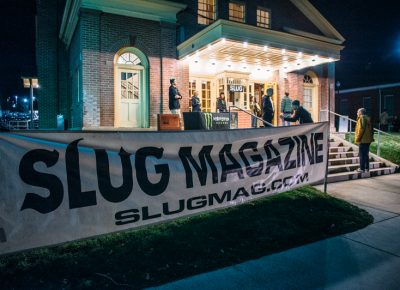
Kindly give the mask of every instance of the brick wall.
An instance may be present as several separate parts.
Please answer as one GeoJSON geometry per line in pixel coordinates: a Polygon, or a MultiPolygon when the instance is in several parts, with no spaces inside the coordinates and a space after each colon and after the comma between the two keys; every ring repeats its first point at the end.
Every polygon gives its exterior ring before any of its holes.
{"type": "Polygon", "coordinates": [[[81,30],[79,24],[71,41],[69,49],[69,77],[68,81],[69,85],[69,91],[68,89],[69,96],[70,122],[69,127],[74,129],[83,128],[83,118],[82,85],[82,72],[81,49],[81,30]]]}
{"type": "Polygon", "coordinates": [[[109,14],[101,14],[94,11],[86,10],[81,14],[79,26],[81,30],[83,98],[83,122],[85,128],[104,126],[114,126],[114,109],[114,58],[121,49],[128,47],[135,47],[145,54],[149,63],[148,75],[149,79],[149,125],[155,127],[157,123],[157,115],[161,111],[168,114],[168,93],[170,82],[170,78],[174,77],[184,98],[181,102],[183,111],[188,111],[189,103],[189,97],[185,94],[188,90],[188,66],[180,63],[176,58],[176,25],[109,14]],[[162,95],[161,92],[161,75],[162,77],[162,95]],[[161,71],[161,57],[162,59],[162,74],[161,71]]]}
{"type": "Polygon", "coordinates": [[[82,68],[82,80],[83,102],[83,128],[100,127],[100,94],[101,78],[100,37],[100,24],[101,14],[96,11],[90,11],[88,10],[81,13],[80,21],[81,29],[82,68]]]}
{"type": "Polygon", "coordinates": [[[57,5],[56,1],[48,0],[37,0],[37,28],[36,51],[39,85],[40,83],[41,88],[37,90],[38,100],[38,107],[40,114],[39,124],[40,128],[56,128],[56,115],[58,106],[57,97],[57,16],[57,5]]]}
{"type": "MultiPolygon", "coordinates": [[[[254,0],[250,1],[238,1],[246,3],[246,24],[257,26],[257,19],[256,14],[258,5],[271,11],[271,29],[278,31],[285,31],[284,28],[289,27],[319,35],[323,35],[319,29],[290,1],[274,0],[264,1],[266,0],[254,0]]],[[[188,7],[185,11],[180,13],[178,16],[179,23],[183,25],[185,32],[186,40],[192,36],[206,27],[206,26],[197,24],[197,1],[191,0],[175,0],[175,2],[185,3],[188,7]]],[[[217,0],[217,19],[229,19],[229,4],[230,0],[217,0]]]]}

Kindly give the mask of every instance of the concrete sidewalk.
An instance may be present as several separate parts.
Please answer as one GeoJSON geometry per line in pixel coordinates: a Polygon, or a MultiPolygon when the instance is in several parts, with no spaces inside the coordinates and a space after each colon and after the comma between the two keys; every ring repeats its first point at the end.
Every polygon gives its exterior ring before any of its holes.
{"type": "Polygon", "coordinates": [[[328,192],[334,196],[347,200],[370,212],[374,217],[374,223],[359,231],[317,242],[293,249],[211,272],[198,275],[151,289],[246,289],[390,289],[400,289],[400,174],[395,174],[366,179],[342,182],[328,185],[328,192]]]}

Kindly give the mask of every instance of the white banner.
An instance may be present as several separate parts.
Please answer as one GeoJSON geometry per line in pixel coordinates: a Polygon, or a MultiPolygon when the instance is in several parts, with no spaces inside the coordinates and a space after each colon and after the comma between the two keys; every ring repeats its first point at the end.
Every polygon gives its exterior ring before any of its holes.
{"type": "Polygon", "coordinates": [[[156,223],[219,208],[232,206],[322,180],[326,169],[328,142],[328,122],[290,127],[218,131],[146,132],[76,132],[48,133],[42,132],[0,133],[0,254],[56,244],[156,223]]]}

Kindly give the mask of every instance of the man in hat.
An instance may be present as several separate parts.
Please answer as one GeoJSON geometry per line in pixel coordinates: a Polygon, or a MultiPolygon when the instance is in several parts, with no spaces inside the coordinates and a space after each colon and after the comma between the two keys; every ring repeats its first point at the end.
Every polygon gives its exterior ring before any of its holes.
{"type": "Polygon", "coordinates": [[[284,117],[283,113],[279,116],[285,121],[294,122],[299,121],[300,124],[310,123],[314,123],[313,122],[311,115],[306,109],[301,106],[300,105],[300,101],[298,100],[294,100],[292,103],[292,107],[294,111],[294,115],[291,117],[284,117]]]}
{"type": "Polygon", "coordinates": [[[177,87],[176,88],[176,83],[174,78],[170,79],[169,96],[169,108],[171,112],[171,114],[178,114],[180,118],[181,113],[180,110],[180,101],[182,98],[182,97],[177,87]]]}

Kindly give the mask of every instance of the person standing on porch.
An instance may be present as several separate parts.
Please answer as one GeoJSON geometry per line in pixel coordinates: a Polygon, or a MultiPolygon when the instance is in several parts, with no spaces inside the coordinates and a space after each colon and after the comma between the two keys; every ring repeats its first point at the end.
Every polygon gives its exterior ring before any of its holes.
{"type": "Polygon", "coordinates": [[[257,126],[257,119],[255,116],[259,117],[260,113],[261,113],[261,109],[257,101],[256,97],[250,95],[250,109],[253,116],[251,116],[252,126],[254,128],[258,127],[257,126]]]}
{"type": "MultiPolygon", "coordinates": [[[[281,114],[283,114],[283,117],[291,117],[291,116],[293,112],[292,104],[292,100],[290,99],[289,94],[288,92],[285,92],[285,96],[282,98],[281,105],[281,114]]],[[[290,122],[288,121],[283,120],[283,125],[286,126],[290,126],[290,122]]]]}
{"type": "Polygon", "coordinates": [[[373,141],[373,130],[370,118],[366,115],[366,111],[363,107],[357,110],[357,121],[355,129],[355,142],[359,147],[359,154],[360,168],[356,172],[369,172],[369,149],[370,145],[373,141]]]}
{"type": "Polygon", "coordinates": [[[217,112],[221,113],[222,112],[227,112],[226,102],[224,92],[221,92],[219,98],[217,98],[216,106],[217,112]]]}
{"type": "Polygon", "coordinates": [[[179,115],[179,119],[181,117],[180,106],[180,101],[182,98],[182,96],[179,91],[176,85],[175,79],[171,78],[173,79],[170,79],[169,96],[169,108],[171,112],[171,114],[175,114],[179,115]]]}
{"type": "Polygon", "coordinates": [[[192,112],[201,112],[201,104],[200,100],[198,96],[198,92],[196,91],[194,91],[191,102],[192,102],[192,112]]]}
{"type": "Polygon", "coordinates": [[[269,123],[270,124],[268,124],[264,123],[264,126],[267,127],[272,125],[268,125],[271,124],[272,124],[274,115],[274,107],[271,98],[272,93],[268,93],[268,89],[266,94],[262,97],[262,107],[263,117],[262,115],[263,120],[269,123]]]}

